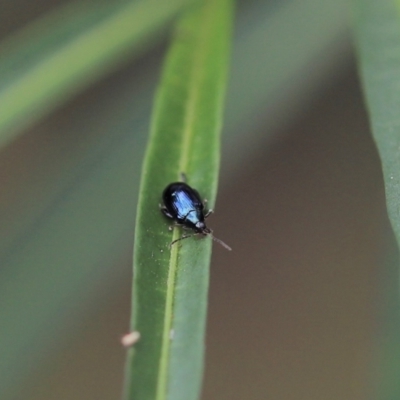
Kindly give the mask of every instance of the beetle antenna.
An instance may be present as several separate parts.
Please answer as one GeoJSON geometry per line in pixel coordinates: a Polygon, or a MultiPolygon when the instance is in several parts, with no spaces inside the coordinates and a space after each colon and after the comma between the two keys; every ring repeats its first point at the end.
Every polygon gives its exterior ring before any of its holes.
{"type": "MultiPolygon", "coordinates": [[[[217,242],[225,248],[230,251],[232,251],[232,248],[226,244],[226,243],[212,235],[211,233],[207,234],[215,241],[217,242]]],[[[200,233],[196,233],[194,234],[188,235],[184,235],[181,237],[171,242],[169,246],[171,248],[173,244],[185,239],[199,234],[200,233]]]]}
{"type": "Polygon", "coordinates": [[[171,248],[173,244],[177,243],[177,242],[182,240],[193,236],[197,234],[193,234],[191,235],[184,235],[181,237],[171,242],[169,246],[171,248]]]}
{"type": "Polygon", "coordinates": [[[210,234],[211,238],[215,241],[217,242],[225,248],[230,251],[232,251],[232,248],[226,244],[226,243],[212,235],[213,234],[210,234]]]}

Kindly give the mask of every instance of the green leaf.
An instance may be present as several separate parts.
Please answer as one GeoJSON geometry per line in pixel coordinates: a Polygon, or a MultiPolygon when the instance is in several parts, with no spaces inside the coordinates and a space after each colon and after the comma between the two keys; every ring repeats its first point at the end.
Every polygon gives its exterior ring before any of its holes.
{"type": "Polygon", "coordinates": [[[188,0],[149,0],[146,1],[119,2],[115,5],[93,3],[89,6],[76,3],[47,16],[29,26],[3,43],[0,48],[0,146],[7,144],[15,135],[29,124],[36,121],[80,91],[99,79],[133,54],[137,53],[160,29],[168,21],[177,13],[188,0]]]}
{"type": "Polygon", "coordinates": [[[212,209],[215,203],[219,163],[220,135],[233,11],[232,0],[206,0],[185,15],[175,28],[173,44],[168,54],[155,104],[151,134],[144,163],[137,216],[134,262],[133,309],[131,329],[140,332],[141,339],[128,353],[126,380],[126,399],[189,400],[199,398],[203,366],[205,325],[211,248],[211,238],[192,238],[168,248],[170,243],[182,235],[181,228],[175,228],[172,235],[168,228],[170,222],[165,220],[158,209],[162,191],[169,183],[179,180],[182,172],[187,175],[189,184],[199,190],[200,194],[209,200],[209,205],[212,209]]]}
{"type": "MultiPolygon", "coordinates": [[[[400,244],[400,104],[400,3],[389,0],[357,0],[355,4],[355,26],[361,73],[373,136],[377,145],[382,164],[388,214],[397,240],[397,245],[400,244]]],[[[378,392],[376,398],[381,399],[391,399],[400,398],[400,382],[398,378],[400,369],[400,329],[399,306],[398,269],[398,256],[392,251],[386,267],[383,271],[385,275],[383,279],[385,290],[383,301],[385,310],[385,320],[381,327],[379,373],[378,392]]]]}

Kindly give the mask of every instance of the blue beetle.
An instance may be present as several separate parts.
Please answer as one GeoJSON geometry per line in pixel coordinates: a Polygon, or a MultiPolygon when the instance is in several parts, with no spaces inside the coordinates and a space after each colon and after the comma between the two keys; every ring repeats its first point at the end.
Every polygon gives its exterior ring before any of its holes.
{"type": "Polygon", "coordinates": [[[162,213],[167,217],[173,220],[177,226],[191,229],[195,232],[190,235],[185,235],[173,241],[170,246],[179,241],[200,234],[205,236],[209,235],[212,239],[220,244],[228,250],[232,250],[229,246],[219,239],[213,236],[212,230],[207,227],[204,220],[214,211],[210,209],[205,214],[204,209],[204,204],[198,192],[194,189],[184,182],[175,182],[170,184],[165,188],[162,196],[164,204],[161,207],[162,213]]]}

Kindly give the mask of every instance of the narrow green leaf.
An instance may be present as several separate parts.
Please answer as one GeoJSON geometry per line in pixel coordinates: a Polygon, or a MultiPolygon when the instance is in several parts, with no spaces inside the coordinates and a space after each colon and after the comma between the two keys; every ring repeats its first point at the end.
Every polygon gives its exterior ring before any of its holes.
{"type": "MultiPolygon", "coordinates": [[[[355,23],[359,63],[372,130],[382,164],[388,214],[397,240],[400,245],[400,89],[400,2],[391,0],[356,0],[355,5],[355,23]]],[[[381,325],[380,340],[380,357],[378,367],[377,395],[372,397],[380,399],[395,399],[400,398],[400,330],[399,307],[398,266],[398,258],[393,256],[393,251],[390,259],[383,270],[385,289],[383,301],[385,310],[385,322],[381,325]]]]}
{"type": "Polygon", "coordinates": [[[119,3],[118,7],[107,5],[78,6],[62,10],[40,20],[8,40],[0,47],[0,74],[7,79],[0,82],[0,146],[4,146],[19,131],[32,122],[37,120],[73,95],[100,78],[135,52],[139,51],[159,30],[161,26],[171,19],[189,0],[150,0],[119,3]],[[77,27],[76,32],[70,33],[75,22],[77,27]],[[58,42],[54,38],[59,36],[65,39],[58,42]],[[28,45],[24,43],[24,38],[28,41],[28,45]],[[17,61],[25,63],[20,65],[17,61]]]}
{"type": "Polygon", "coordinates": [[[171,241],[183,235],[180,229],[175,228],[172,235],[168,228],[171,223],[165,220],[158,209],[161,193],[167,184],[179,180],[182,172],[186,173],[189,184],[199,190],[200,194],[209,200],[209,206],[213,208],[216,196],[220,146],[220,135],[233,10],[232,0],[206,0],[183,17],[176,27],[173,43],[168,54],[154,109],[152,129],[143,168],[137,218],[134,260],[133,311],[131,328],[140,332],[141,340],[128,352],[126,383],[126,399],[189,400],[198,398],[200,392],[204,352],[204,340],[211,247],[211,238],[192,238],[169,248],[171,241]]]}

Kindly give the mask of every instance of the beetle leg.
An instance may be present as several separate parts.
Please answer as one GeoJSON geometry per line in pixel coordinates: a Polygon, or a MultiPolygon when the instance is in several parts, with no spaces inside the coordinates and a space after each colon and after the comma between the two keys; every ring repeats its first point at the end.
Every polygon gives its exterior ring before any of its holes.
{"type": "Polygon", "coordinates": [[[180,173],[180,174],[182,182],[186,183],[187,182],[187,178],[185,173],[183,172],[180,173]]]}
{"type": "Polygon", "coordinates": [[[204,214],[204,218],[207,218],[209,216],[214,212],[213,209],[209,209],[205,215],[204,214]]]}
{"type": "Polygon", "coordinates": [[[171,231],[174,229],[172,228],[178,227],[182,227],[182,225],[178,223],[173,223],[175,224],[170,225],[168,229],[171,231]]]}
{"type": "Polygon", "coordinates": [[[167,217],[171,219],[175,219],[174,218],[168,211],[165,206],[164,206],[160,204],[159,207],[160,205],[160,209],[163,214],[167,217]]]}
{"type": "Polygon", "coordinates": [[[169,226],[169,230],[172,231],[174,227],[179,227],[185,230],[191,230],[192,228],[186,226],[179,223],[175,223],[169,226]]]}

